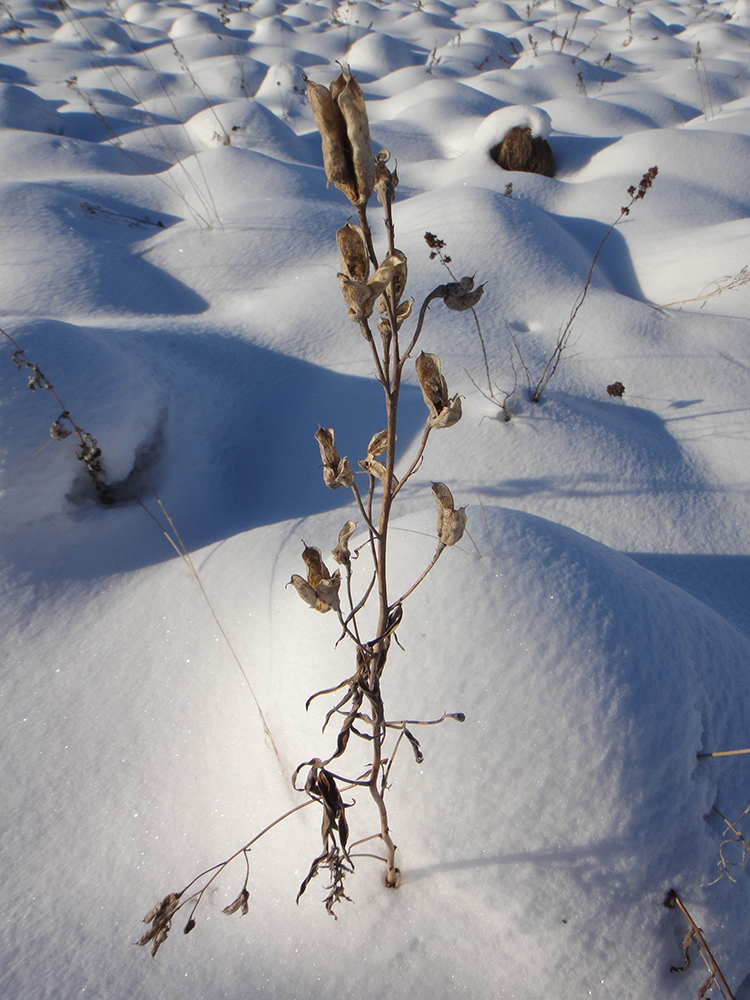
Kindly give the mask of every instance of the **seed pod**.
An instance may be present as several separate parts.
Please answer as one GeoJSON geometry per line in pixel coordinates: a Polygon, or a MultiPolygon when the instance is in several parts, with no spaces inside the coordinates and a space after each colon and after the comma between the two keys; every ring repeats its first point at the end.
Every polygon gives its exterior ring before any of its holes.
{"type": "Polygon", "coordinates": [[[386,483],[387,475],[387,471],[384,465],[371,457],[365,459],[360,461],[359,464],[362,469],[370,475],[374,476],[384,484],[386,483]]]}
{"type": "Polygon", "coordinates": [[[356,523],[350,520],[345,523],[339,534],[337,547],[332,552],[333,557],[336,562],[341,565],[348,565],[351,558],[351,554],[348,547],[348,543],[349,539],[356,529],[356,523]]]}
{"type": "Polygon", "coordinates": [[[333,429],[320,427],[314,436],[319,444],[323,468],[324,481],[325,485],[332,489],[336,489],[343,485],[350,488],[355,484],[349,461],[346,457],[341,460],[335,446],[335,438],[333,429]]]}
{"type": "Polygon", "coordinates": [[[349,142],[345,120],[329,89],[305,78],[308,97],[316,125],[321,135],[324,166],[328,184],[333,183],[356,205],[357,187],[354,171],[349,156],[349,142]]]}
{"type": "MultiPolygon", "coordinates": [[[[390,261],[396,260],[393,277],[393,291],[395,304],[399,303],[404,293],[408,276],[407,256],[401,251],[396,248],[392,254],[386,259],[390,261]]],[[[387,306],[384,295],[381,295],[378,304],[379,311],[382,313],[386,312],[387,306]]]]}
{"type": "Polygon", "coordinates": [[[384,291],[395,276],[399,267],[403,267],[403,261],[395,253],[386,257],[382,262],[375,273],[369,280],[368,284],[374,295],[377,295],[384,291]]]}
{"type": "Polygon", "coordinates": [[[331,575],[324,563],[319,549],[315,547],[305,546],[302,556],[307,568],[307,581],[295,573],[289,583],[294,586],[301,598],[312,608],[323,614],[332,609],[338,611],[340,607],[338,593],[341,581],[339,569],[331,575]]]}
{"type": "Polygon", "coordinates": [[[453,282],[445,285],[444,303],[450,309],[456,311],[466,311],[476,305],[482,297],[484,284],[474,288],[474,278],[470,276],[465,276],[458,282],[453,282]]]}
{"type": "Polygon", "coordinates": [[[362,229],[358,226],[353,226],[348,223],[337,231],[336,237],[341,255],[341,271],[349,278],[361,282],[366,282],[369,276],[370,264],[364,235],[362,229]]]}
{"type": "Polygon", "coordinates": [[[384,429],[373,436],[368,446],[367,458],[377,458],[386,451],[387,447],[388,431],[384,429]]]}
{"type": "Polygon", "coordinates": [[[442,483],[432,483],[432,490],[436,501],[438,517],[437,524],[437,532],[440,543],[444,546],[451,546],[457,543],[463,535],[467,520],[465,508],[455,509],[454,499],[448,487],[442,483]]]}
{"type": "Polygon", "coordinates": [[[376,296],[368,283],[350,278],[342,273],[338,274],[341,291],[348,309],[348,317],[355,322],[359,322],[367,318],[372,314],[373,306],[376,296]]]}
{"type": "Polygon", "coordinates": [[[395,188],[398,183],[398,177],[396,169],[392,171],[386,165],[390,158],[390,152],[386,149],[382,149],[377,156],[375,164],[375,183],[374,188],[378,199],[383,206],[390,202],[392,202],[395,196],[395,188]]]}
{"type": "Polygon", "coordinates": [[[346,76],[342,73],[337,81],[334,90],[338,106],[345,122],[354,170],[357,193],[357,200],[350,198],[355,205],[363,205],[368,201],[373,190],[375,181],[375,163],[372,151],[367,113],[364,96],[354,77],[346,76]],[[344,83],[342,87],[340,82],[343,77],[344,83]]]}
{"type": "Polygon", "coordinates": [[[429,423],[433,429],[443,429],[456,423],[461,419],[462,411],[460,396],[449,397],[446,379],[442,376],[439,358],[435,355],[422,352],[415,362],[415,367],[425,401],[430,412],[429,423]]]}

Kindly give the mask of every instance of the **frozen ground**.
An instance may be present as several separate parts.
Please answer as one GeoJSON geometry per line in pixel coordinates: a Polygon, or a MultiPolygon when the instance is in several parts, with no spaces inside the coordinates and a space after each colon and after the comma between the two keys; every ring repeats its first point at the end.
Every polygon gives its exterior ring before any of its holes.
{"type": "MultiPolygon", "coordinates": [[[[70,438],[54,443],[48,432],[61,407],[43,388],[32,394],[4,347],[0,371],[2,890],[2,1000],[114,1000],[470,998],[658,1000],[696,996],[708,973],[696,953],[689,972],[677,976],[686,921],[661,903],[674,886],[698,921],[737,1000],[750,999],[750,900],[745,867],[714,883],[725,828],[714,807],[734,822],[750,802],[749,757],[696,758],[697,753],[750,747],[749,287],[750,217],[750,2],[505,2],[195,3],[6,2],[0,5],[0,325],[42,370],[78,424],[96,437],[120,503],[98,506],[70,438]],[[424,463],[398,499],[390,560],[393,587],[407,586],[434,552],[435,512],[429,482],[440,479],[469,510],[469,531],[408,602],[384,683],[395,717],[426,718],[461,710],[468,720],[423,731],[423,765],[405,751],[392,772],[391,817],[404,882],[388,893],[376,862],[360,861],[337,923],[324,912],[320,877],[295,906],[296,891],[319,847],[319,817],[306,810],[261,842],[251,854],[249,915],[223,916],[245,874],[231,869],[205,898],[190,938],[177,925],[155,960],[135,946],[146,910],[299,801],[288,780],[297,763],[330,749],[318,703],[305,715],[306,697],[352,673],[352,648],[336,647],[337,622],[311,613],[285,584],[301,567],[301,539],[328,552],[353,509],[323,485],[315,429],[330,425],[353,464],[385,421],[370,354],[340,297],[335,233],[352,207],[326,180],[302,74],[328,85],[340,61],[352,68],[367,95],[374,151],[386,146],[398,162],[397,243],[409,258],[409,293],[418,302],[447,276],[422,239],[427,229],[443,239],[457,272],[487,283],[478,311],[497,395],[518,383],[511,423],[488,398],[482,351],[472,317],[433,306],[420,346],[439,355],[451,391],[464,394],[462,422],[432,435],[424,463]],[[533,375],[541,370],[586,280],[596,247],[646,170],[656,164],[656,184],[606,240],[568,352],[540,404],[528,402],[515,343],[533,375]],[[486,152],[515,123],[549,127],[555,177],[503,172],[486,152]],[[192,575],[160,529],[169,527],[156,495],[180,534],[273,733],[280,756],[268,749],[254,699],[192,575]]],[[[426,413],[413,370],[402,397],[399,468],[408,468],[426,413]]]]}

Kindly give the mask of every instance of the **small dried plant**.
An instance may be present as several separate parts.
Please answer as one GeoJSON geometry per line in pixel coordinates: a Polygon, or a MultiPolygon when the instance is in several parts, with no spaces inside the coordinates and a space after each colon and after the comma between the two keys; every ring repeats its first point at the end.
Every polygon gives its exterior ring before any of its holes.
{"type": "Polygon", "coordinates": [[[106,481],[106,475],[102,460],[102,453],[95,438],[76,423],[52,384],[42,371],[39,365],[29,359],[25,352],[10,334],[0,328],[0,332],[13,347],[11,358],[19,371],[26,373],[28,388],[33,392],[39,389],[49,391],[60,406],[61,413],[50,425],[50,437],[56,441],[62,441],[74,434],[78,438],[75,457],[83,463],[96,491],[98,500],[105,505],[115,502],[110,487],[106,481]]]}
{"type": "Polygon", "coordinates": [[[534,378],[518,350],[520,360],[526,374],[532,403],[541,401],[543,394],[556,372],[564,354],[570,348],[576,319],[587,296],[599,257],[606,242],[617,226],[628,216],[633,205],[644,198],[651,187],[658,173],[658,167],[654,166],[644,173],[637,188],[633,185],[627,191],[630,201],[620,209],[620,213],[605,232],[593,257],[585,283],[574,303],[567,321],[560,329],[554,349],[543,367],[539,376],[534,378]]]}
{"type": "MultiPolygon", "coordinates": [[[[324,907],[335,917],[338,905],[347,898],[345,884],[360,857],[376,858],[385,868],[385,886],[396,889],[401,881],[387,807],[387,794],[395,757],[406,741],[419,763],[423,758],[415,727],[465,720],[460,712],[445,713],[432,720],[392,719],[387,714],[380,683],[409,597],[428,575],[446,549],[462,540],[467,516],[444,483],[431,484],[437,509],[436,548],[430,561],[403,592],[394,597],[386,570],[393,502],[420,465],[431,433],[454,426],[462,417],[461,396],[451,396],[437,355],[421,352],[414,364],[428,413],[421,440],[405,473],[396,474],[396,442],[400,392],[405,369],[417,347],[431,303],[441,299],[451,311],[468,311],[478,303],[483,290],[470,276],[439,285],[424,298],[409,334],[403,328],[413,313],[413,301],[405,298],[408,271],[406,255],[396,247],[392,208],[398,181],[397,169],[389,169],[390,154],[385,150],[373,157],[364,97],[354,77],[343,70],[328,88],[306,79],[309,100],[321,137],[326,178],[344,193],[358,214],[358,225],[347,223],[335,233],[341,259],[339,283],[350,321],[356,323],[370,352],[385,399],[385,427],[373,434],[357,475],[347,457],[339,455],[333,428],[320,427],[314,435],[320,451],[324,484],[331,489],[348,489],[365,528],[370,567],[355,597],[354,556],[348,545],[358,526],[350,519],[343,524],[331,556],[337,568],[329,569],[319,548],[303,543],[304,575],[295,572],[288,583],[310,608],[321,614],[333,612],[353,649],[354,671],[337,685],[311,694],[305,708],[321,697],[333,701],[325,714],[323,732],[334,719],[339,729],[328,755],[316,755],[298,765],[292,776],[293,787],[305,800],[274,820],[223,861],[200,873],[178,892],[170,892],[145,916],[150,928],[138,942],[156,954],[180,909],[186,908],[185,934],[195,928],[195,914],[208,888],[237,859],[245,860],[245,879],[234,901],[223,911],[228,914],[249,912],[249,851],[258,840],[289,817],[310,806],[321,809],[321,846],[298,890],[298,901],[321,870],[328,874],[324,907]],[[353,839],[349,833],[356,804],[345,800],[346,793],[358,788],[369,792],[376,830],[353,839]],[[366,209],[374,191],[383,210],[387,245],[381,257],[376,253],[366,209]],[[364,610],[372,602],[375,613],[368,633],[364,610]]],[[[356,806],[357,817],[364,811],[368,798],[356,806]]]]}

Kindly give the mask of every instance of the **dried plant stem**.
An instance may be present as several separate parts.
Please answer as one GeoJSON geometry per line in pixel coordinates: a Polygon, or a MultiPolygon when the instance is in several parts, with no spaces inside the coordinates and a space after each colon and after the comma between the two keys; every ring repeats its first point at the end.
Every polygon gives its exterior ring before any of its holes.
{"type": "Polygon", "coordinates": [[[416,454],[408,470],[394,487],[393,492],[394,498],[411,476],[417,469],[421,462],[432,427],[428,422],[425,427],[421,441],[416,454]]]}
{"type": "MultiPolygon", "coordinates": [[[[695,922],[675,889],[671,889],[665,900],[665,906],[672,908],[676,905],[690,925],[694,936],[702,952],[705,956],[713,973],[720,984],[728,1000],[735,1000],[734,996],[706,942],[701,930],[695,922]]],[[[674,966],[672,971],[677,971],[674,966]]]]}
{"type": "Polygon", "coordinates": [[[395,603],[395,605],[401,605],[422,582],[435,565],[440,557],[446,546],[439,541],[437,549],[430,563],[412,585],[395,603]]]}
{"type": "Polygon", "coordinates": [[[746,754],[750,754],[750,749],[742,749],[738,750],[725,751],[711,752],[700,752],[695,755],[699,758],[705,758],[720,757],[741,755],[746,754]]]}
{"type": "Polygon", "coordinates": [[[206,591],[201,578],[187,549],[172,519],[158,495],[152,490],[152,494],[173,533],[173,538],[138,496],[137,501],[142,508],[156,524],[188,568],[198,586],[211,615],[235,662],[242,675],[257,709],[262,725],[265,737],[283,770],[284,766],[277,746],[260,704],[241,661],[218,616],[206,591]]]}

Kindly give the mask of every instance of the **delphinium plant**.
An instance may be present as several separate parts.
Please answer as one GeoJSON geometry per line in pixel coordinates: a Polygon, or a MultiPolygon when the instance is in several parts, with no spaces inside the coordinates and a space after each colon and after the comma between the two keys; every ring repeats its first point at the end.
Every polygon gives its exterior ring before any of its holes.
{"type": "Polygon", "coordinates": [[[244,860],[242,888],[224,913],[249,912],[249,853],[254,843],[295,812],[315,806],[321,810],[321,844],[299,889],[297,901],[322,869],[329,875],[324,905],[331,915],[346,896],[345,882],[360,857],[377,858],[384,866],[386,887],[397,888],[401,879],[387,809],[387,794],[395,756],[406,740],[419,763],[423,758],[414,728],[464,718],[461,713],[446,713],[432,720],[390,719],[383,701],[381,682],[408,598],[430,572],[446,549],[462,539],[467,517],[444,483],[431,484],[437,511],[435,553],[404,592],[391,591],[387,569],[393,502],[419,467],[431,434],[451,427],[462,418],[461,396],[450,395],[438,356],[423,352],[413,361],[428,412],[422,437],[405,472],[396,473],[396,444],[400,392],[407,364],[411,365],[431,304],[440,299],[451,310],[465,311],[476,306],[483,292],[470,277],[437,286],[425,297],[414,318],[413,301],[405,297],[408,273],[407,257],[396,245],[392,209],[398,178],[387,149],[373,156],[364,97],[354,77],[342,71],[329,88],[307,80],[308,96],[321,137],[326,178],[344,193],[357,211],[358,225],[347,223],[335,234],[342,261],[338,278],[350,321],[357,324],[371,355],[385,401],[385,427],[374,434],[356,475],[348,458],[339,456],[333,428],[320,427],[315,434],[320,451],[324,482],[330,489],[349,489],[367,538],[361,547],[368,554],[355,565],[370,564],[355,587],[350,541],[358,527],[352,519],[343,524],[331,556],[337,567],[331,572],[319,548],[305,544],[302,556],[306,574],[293,574],[289,584],[310,607],[321,614],[333,613],[353,651],[353,671],[336,686],[310,695],[306,707],[319,698],[331,698],[322,731],[334,720],[339,728],[326,753],[312,756],[297,767],[291,781],[305,799],[255,835],[228,858],[193,878],[181,891],[169,893],[144,918],[150,929],[138,941],[156,955],[179,911],[186,913],[185,934],[196,926],[195,915],[206,892],[234,861],[244,860]],[[369,796],[350,804],[344,798],[353,788],[367,791],[375,810],[372,819],[356,823],[374,822],[375,830],[351,840],[349,813],[363,814],[369,796]],[[383,211],[387,245],[381,257],[376,251],[366,209],[374,191],[383,211]]]}

